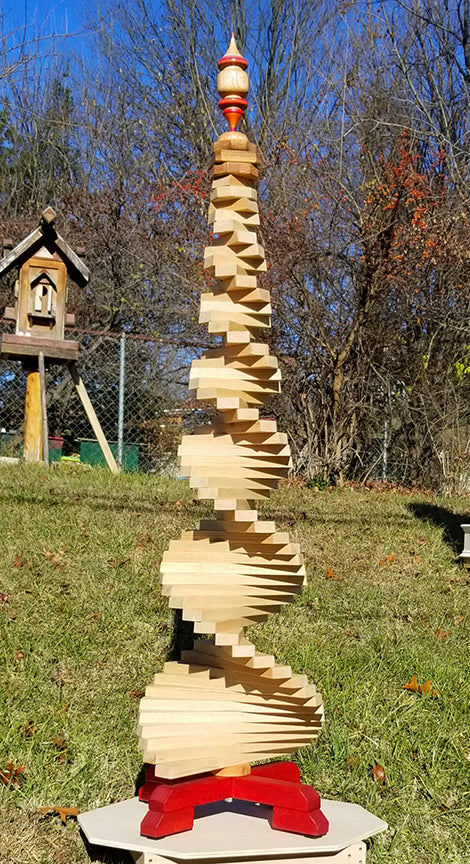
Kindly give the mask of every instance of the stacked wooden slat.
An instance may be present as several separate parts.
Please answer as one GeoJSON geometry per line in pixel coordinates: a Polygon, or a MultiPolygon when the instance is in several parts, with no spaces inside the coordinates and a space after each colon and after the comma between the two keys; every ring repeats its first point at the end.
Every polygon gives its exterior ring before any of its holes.
{"type": "Polygon", "coordinates": [[[198,641],[179,663],[167,663],[148,688],[141,702],[139,732],[145,760],[154,763],[157,777],[172,778],[292,753],[317,735],[323,718],[321,698],[303,676],[293,675],[289,667],[276,665],[273,657],[258,654],[244,636],[244,628],[277,612],[300,591],[306,575],[299,547],[271,522],[257,521],[256,500],[266,498],[290,469],[290,452],[286,435],[278,432],[275,420],[260,418],[259,408],[280,389],[280,371],[266,344],[257,341],[259,332],[270,326],[270,292],[257,286],[257,276],[266,269],[263,249],[256,234],[259,221],[256,185],[258,159],[255,147],[240,133],[227,133],[214,145],[212,190],[209,219],[214,238],[205,253],[205,265],[216,281],[213,291],[202,294],[200,321],[224,340],[222,346],[207,352],[191,364],[190,385],[198,399],[213,401],[219,413],[215,423],[184,437],[178,453],[181,470],[201,499],[214,499],[215,519],[202,521],[197,530],[184,532],[179,540],[172,541],[160,564],[163,590],[172,608],[182,609],[183,620],[194,622],[194,632],[213,635],[214,641],[198,641]]]}
{"type": "Polygon", "coordinates": [[[184,652],[180,663],[166,663],[163,672],[156,675],[141,703],[139,732],[145,744],[144,760],[156,764],[158,776],[169,779],[210,770],[215,766],[234,765],[292,753],[300,747],[309,743],[318,733],[323,721],[321,697],[303,675],[292,675],[290,667],[276,665],[272,656],[258,653],[249,641],[242,639],[236,646],[219,647],[207,641],[196,641],[193,650],[184,652]]]}

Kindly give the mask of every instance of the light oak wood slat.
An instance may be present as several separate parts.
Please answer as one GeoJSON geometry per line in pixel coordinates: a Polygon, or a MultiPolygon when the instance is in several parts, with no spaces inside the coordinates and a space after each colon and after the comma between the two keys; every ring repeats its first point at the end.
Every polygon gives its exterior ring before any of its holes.
{"type": "MultiPolygon", "coordinates": [[[[231,345],[235,345],[246,344],[250,342],[252,335],[248,327],[245,331],[241,331],[239,332],[227,330],[225,337],[226,344],[231,345]]],[[[222,405],[218,406],[220,410],[224,410],[229,408],[238,407],[244,407],[243,405],[235,406],[229,405],[225,406],[222,405]]],[[[210,327],[207,329],[210,330],[210,327]]]]}
{"type": "MultiPolygon", "coordinates": [[[[236,544],[230,549],[220,546],[220,542],[214,541],[211,549],[201,548],[200,541],[196,538],[198,544],[198,556],[200,561],[212,560],[216,555],[218,560],[222,558],[229,560],[234,563],[245,563],[249,560],[253,564],[262,564],[270,568],[274,562],[278,562],[282,567],[295,561],[302,564],[302,557],[292,549],[290,545],[270,547],[266,546],[260,551],[255,543],[249,548],[243,542],[236,544]]],[[[172,548],[170,552],[165,554],[164,563],[174,556],[181,560],[193,561],[195,548],[194,541],[189,541],[186,546],[182,544],[172,548]]]]}
{"type": "Polygon", "coordinates": [[[210,390],[217,394],[226,393],[238,398],[244,395],[248,403],[254,399],[255,405],[262,404],[271,396],[280,392],[280,383],[279,376],[273,375],[257,379],[252,376],[246,376],[244,380],[231,375],[218,376],[216,372],[209,370],[204,375],[204,370],[196,378],[192,377],[191,382],[191,389],[200,392],[210,390]]]}
{"type": "MultiPolygon", "coordinates": [[[[186,687],[176,675],[177,680],[166,683],[158,681],[149,685],[142,700],[141,717],[142,724],[173,723],[173,715],[178,715],[184,711],[190,710],[196,719],[199,713],[204,717],[208,712],[222,720],[230,719],[230,712],[239,713],[250,717],[252,723],[256,717],[260,722],[268,722],[276,718],[288,722],[292,719],[302,725],[306,723],[316,723],[319,716],[323,714],[320,693],[309,697],[300,690],[291,692],[287,689],[281,692],[274,688],[262,688],[259,693],[247,693],[250,682],[231,683],[229,678],[223,688],[198,688],[194,685],[186,687]],[[211,711],[208,702],[213,702],[218,708],[211,711]],[[226,705],[233,706],[223,713],[226,705]]],[[[210,684],[220,684],[214,678],[210,684]]]]}
{"type": "Polygon", "coordinates": [[[231,176],[229,172],[226,176],[216,178],[212,181],[211,188],[216,189],[229,186],[237,186],[242,187],[251,186],[252,188],[256,188],[256,183],[252,182],[248,182],[241,180],[235,176],[231,176]]]}
{"type": "Polygon", "coordinates": [[[264,541],[267,545],[271,542],[275,545],[291,543],[288,533],[276,531],[275,523],[259,521],[250,514],[258,512],[249,509],[245,510],[238,509],[222,515],[214,520],[202,520],[197,528],[184,530],[178,539],[171,540],[168,546],[168,550],[177,545],[187,543],[188,547],[194,548],[193,541],[197,540],[208,545],[213,542],[220,542],[222,538],[229,549],[233,548],[238,541],[238,537],[233,537],[228,532],[232,530],[241,536],[242,542],[247,544],[247,548],[264,541]],[[247,530],[251,527],[262,535],[259,539],[247,530]]]}
{"type": "MultiPolygon", "coordinates": [[[[250,686],[250,681],[237,682],[236,676],[226,676],[220,679],[212,678],[210,691],[205,687],[199,686],[194,682],[183,684],[178,676],[171,676],[168,681],[156,681],[151,684],[152,690],[143,699],[141,716],[148,723],[157,723],[161,718],[158,712],[162,707],[161,700],[166,699],[172,704],[176,715],[179,713],[178,700],[175,696],[175,688],[180,688],[181,696],[191,700],[195,714],[205,712],[208,697],[223,702],[233,702],[242,713],[250,712],[252,705],[263,705],[271,709],[262,713],[253,712],[249,716],[258,722],[270,722],[271,718],[277,721],[294,722],[300,724],[311,722],[312,714],[316,714],[321,705],[321,699],[319,694],[308,695],[307,688],[280,687],[262,688],[258,697],[255,690],[247,696],[247,690],[250,686]],[[224,687],[214,686],[216,684],[224,687]]],[[[169,712],[167,706],[164,711],[169,712]]],[[[165,679],[169,676],[161,676],[165,679]]]]}
{"type": "Polygon", "coordinates": [[[257,164],[258,160],[258,154],[255,152],[244,151],[240,150],[236,151],[222,147],[214,146],[213,150],[215,161],[220,162],[243,162],[257,164]]]}
{"type": "MultiPolygon", "coordinates": [[[[198,691],[196,687],[187,688],[178,680],[166,686],[156,683],[149,685],[152,691],[143,697],[140,721],[142,727],[154,726],[149,732],[154,735],[156,726],[160,726],[163,730],[167,725],[176,722],[174,718],[191,711],[195,723],[210,714],[212,723],[237,722],[237,717],[242,722],[256,723],[258,730],[270,722],[290,724],[292,728],[316,727],[323,716],[321,698],[318,694],[310,698],[302,695],[301,691],[284,691],[286,695],[279,694],[274,688],[262,690],[257,699],[255,693],[247,695],[246,691],[250,686],[249,682],[233,684],[228,681],[225,689],[207,689],[198,691]],[[181,701],[175,697],[175,688],[171,696],[171,687],[181,689],[181,701]],[[212,702],[217,705],[217,709],[211,710],[212,702]]],[[[244,732],[241,726],[240,733],[244,732]]]]}
{"type": "Polygon", "coordinates": [[[277,450],[284,451],[288,445],[285,437],[276,432],[246,432],[231,425],[224,426],[220,423],[209,435],[197,429],[193,435],[183,436],[181,448],[190,447],[196,441],[200,442],[202,447],[206,443],[212,443],[220,449],[224,449],[236,451],[254,460],[258,455],[263,457],[271,452],[275,459],[277,450]]]}
{"type": "MultiPolygon", "coordinates": [[[[227,696],[229,687],[223,680],[229,679],[243,682],[246,669],[250,672],[251,668],[246,664],[256,656],[256,652],[250,657],[235,657],[232,652],[241,646],[237,645],[218,646],[203,639],[194,641],[196,647],[184,653],[188,661],[170,661],[164,664],[163,671],[156,674],[152,686],[157,682],[168,689],[171,683],[170,678],[176,678],[185,687],[209,688],[213,690],[215,682],[219,689],[224,686],[223,695],[227,696]],[[193,651],[205,655],[203,663],[195,664],[193,651]]],[[[285,690],[287,685],[292,689],[300,691],[295,696],[294,702],[302,696],[302,704],[307,700],[318,695],[313,684],[309,684],[306,676],[295,674],[290,676],[287,683],[275,682],[275,689],[281,699],[281,690],[285,690]]],[[[245,694],[252,700],[259,701],[261,691],[273,692],[273,685],[258,676],[255,681],[255,688],[251,695],[245,694]]],[[[168,692],[173,693],[173,698],[177,699],[177,690],[171,688],[168,692]]],[[[270,669],[278,664],[273,663],[268,666],[267,662],[263,669],[270,669]]],[[[285,704],[285,693],[282,699],[285,704]]],[[[264,657],[271,655],[260,655],[264,657]]]]}
{"type": "MultiPolygon", "coordinates": [[[[218,274],[225,267],[230,267],[234,268],[226,271],[228,276],[241,272],[248,275],[261,272],[266,272],[266,266],[262,252],[258,247],[247,247],[243,252],[237,251],[225,246],[215,246],[205,253],[204,265],[207,270],[214,269],[216,278],[224,278],[218,274]]],[[[207,297],[207,293],[201,295],[201,300],[207,297]]]]}
{"type": "MultiPolygon", "coordinates": [[[[242,737],[221,726],[216,730],[220,750],[226,747],[236,748],[242,759],[256,759],[258,754],[263,751],[263,742],[269,734],[270,738],[270,753],[277,752],[279,747],[283,746],[287,748],[291,747],[296,750],[310,741],[312,736],[312,730],[299,731],[293,733],[283,732],[275,728],[268,728],[260,734],[252,733],[246,733],[242,737]]],[[[165,741],[158,737],[147,739],[147,745],[151,751],[155,752],[157,761],[175,753],[175,738],[165,741]]],[[[213,752],[213,743],[208,736],[205,741],[200,729],[198,737],[201,738],[199,748],[199,758],[210,756],[213,752]]],[[[181,745],[178,749],[179,760],[189,759],[194,754],[194,743],[189,739],[186,747],[181,745]]]]}
{"type": "Polygon", "coordinates": [[[229,363],[224,363],[218,358],[213,358],[205,356],[192,368],[191,377],[196,376],[200,378],[204,376],[212,376],[215,374],[222,379],[229,378],[243,383],[251,380],[262,383],[274,380],[278,381],[281,380],[281,374],[277,364],[268,362],[269,358],[264,358],[253,360],[253,362],[244,362],[243,359],[235,359],[229,363]]]}
{"type": "MultiPolygon", "coordinates": [[[[256,255],[252,257],[243,257],[227,247],[214,247],[207,254],[204,260],[204,266],[206,270],[212,271],[216,279],[228,279],[239,274],[246,276],[266,272],[266,266],[260,256],[256,255]]],[[[202,293],[201,298],[207,295],[202,293]]]]}
{"type": "Polygon", "coordinates": [[[254,511],[237,510],[223,518],[211,520],[201,520],[198,528],[181,532],[179,540],[171,540],[168,548],[171,549],[174,545],[187,543],[188,548],[193,547],[193,540],[209,543],[224,541],[229,549],[236,549],[239,544],[251,552],[253,548],[262,548],[269,554],[269,545],[275,548],[288,546],[296,552],[300,552],[300,545],[291,539],[289,533],[276,530],[275,523],[254,520],[248,515],[254,511]]]}
{"type": "MultiPolygon", "coordinates": [[[[159,707],[161,698],[173,699],[177,711],[176,688],[193,700],[200,700],[203,709],[209,691],[213,698],[228,700],[232,699],[241,709],[242,704],[241,696],[248,698],[247,689],[250,683],[247,679],[242,682],[234,669],[231,675],[222,668],[218,669],[213,668],[211,671],[210,692],[206,681],[193,675],[187,675],[183,683],[180,676],[169,673],[160,673],[149,686],[153,688],[151,693],[159,695],[155,705],[159,707]]],[[[266,704],[266,694],[269,693],[272,699],[271,706],[275,708],[277,717],[281,710],[291,716],[297,717],[297,706],[306,707],[307,715],[311,714],[309,704],[318,707],[319,703],[319,696],[315,692],[311,693],[307,686],[300,687],[292,680],[279,684],[279,680],[273,679],[275,686],[268,689],[263,682],[262,688],[259,682],[254,681],[252,693],[249,701],[255,704],[266,704]],[[260,695],[256,695],[258,687],[260,695]]],[[[142,703],[142,710],[147,710],[151,704],[151,695],[149,690],[145,697],[147,701],[142,703]]],[[[267,711],[267,717],[275,716],[272,711],[267,711]]]]}
{"type": "Polygon", "coordinates": [[[193,585],[188,585],[182,580],[171,585],[167,584],[162,587],[163,596],[168,596],[170,607],[189,609],[197,603],[201,604],[204,608],[205,613],[208,618],[214,604],[226,602],[228,611],[233,615],[233,610],[243,601],[247,604],[260,604],[259,608],[261,612],[263,599],[272,599],[281,606],[286,602],[290,602],[296,594],[301,592],[303,584],[288,583],[280,587],[274,586],[271,591],[263,586],[252,585],[248,586],[242,580],[238,583],[229,583],[231,590],[225,590],[225,586],[214,583],[213,588],[214,596],[201,592],[196,594],[200,582],[196,578],[193,585]],[[239,592],[237,597],[237,587],[239,592]]]}
{"type": "Polygon", "coordinates": [[[265,588],[270,592],[278,583],[280,590],[287,589],[291,583],[295,584],[298,577],[304,577],[304,569],[297,556],[290,558],[286,556],[278,562],[272,560],[267,564],[257,566],[255,562],[248,564],[250,556],[238,556],[238,561],[234,561],[232,557],[222,552],[222,560],[215,561],[215,553],[212,557],[208,555],[201,558],[200,562],[193,563],[192,555],[176,550],[173,554],[174,560],[166,558],[162,563],[162,587],[174,585],[180,596],[181,590],[181,579],[178,584],[178,573],[182,573],[187,579],[188,588],[194,593],[194,585],[202,583],[201,575],[205,577],[204,566],[207,571],[206,585],[215,590],[219,582],[228,586],[239,585],[241,590],[244,584],[248,588],[265,588]],[[228,568],[225,575],[224,567],[228,568]],[[227,581],[223,583],[224,575],[227,581]]]}
{"type": "Polygon", "coordinates": [[[257,168],[253,165],[230,161],[231,162],[215,163],[210,170],[210,176],[215,177],[224,176],[228,171],[234,175],[249,181],[258,179],[259,175],[257,168]]]}
{"type": "MultiPolygon", "coordinates": [[[[225,280],[213,280],[214,289],[214,293],[221,291],[236,295],[240,292],[243,298],[244,292],[259,291],[263,293],[268,290],[258,288],[256,275],[237,274],[225,280]]],[[[226,345],[227,351],[227,357],[230,352],[230,348],[226,345]]],[[[250,343],[254,346],[261,343],[250,343]]],[[[269,296],[270,300],[270,292],[267,292],[269,296]]],[[[265,353],[270,353],[269,350],[265,353]]]]}
{"type": "Polygon", "coordinates": [[[241,467],[259,470],[269,468],[283,470],[283,466],[289,466],[291,457],[290,450],[286,444],[280,444],[268,445],[263,449],[259,443],[257,451],[250,453],[249,447],[245,443],[216,441],[218,439],[201,439],[199,448],[188,446],[180,447],[178,453],[181,463],[189,458],[193,465],[211,463],[209,456],[212,443],[214,452],[214,458],[213,467],[221,463],[227,466],[226,471],[235,470],[241,467]]]}
{"type": "Polygon", "coordinates": [[[210,367],[219,370],[223,369],[236,370],[246,374],[262,375],[263,371],[279,371],[278,361],[275,357],[264,355],[257,355],[249,356],[244,354],[242,349],[228,357],[221,354],[217,351],[205,353],[199,360],[193,362],[193,366],[192,371],[210,367]]]}
{"type": "MultiPolygon", "coordinates": [[[[233,518],[227,519],[223,519],[201,520],[199,528],[195,532],[195,539],[199,538],[199,532],[209,532],[217,536],[227,531],[227,538],[230,542],[233,539],[237,541],[247,537],[246,542],[253,543],[280,543],[284,544],[290,542],[289,535],[285,532],[278,532],[275,527],[275,523],[252,520],[246,515],[244,511],[234,511],[233,518]],[[260,535],[259,538],[255,537],[250,537],[251,534],[260,535]]],[[[298,548],[298,544],[293,543],[293,548],[298,548]]],[[[183,532],[183,538],[187,532],[183,532]]]]}
{"type": "Polygon", "coordinates": [[[162,562],[162,577],[171,572],[177,572],[180,567],[190,576],[191,573],[198,574],[205,568],[208,576],[225,574],[229,578],[231,574],[236,576],[240,573],[245,578],[258,575],[268,579],[270,575],[282,577],[295,571],[302,575],[305,571],[301,556],[292,554],[278,556],[274,553],[266,556],[263,563],[252,562],[253,554],[238,552],[231,553],[224,550],[220,551],[216,548],[206,555],[204,548],[194,543],[192,552],[200,552],[203,557],[199,560],[195,560],[191,553],[184,555],[187,550],[173,547],[170,554],[166,552],[162,562]],[[181,553],[183,560],[179,558],[181,553]]]}
{"type": "Polygon", "coordinates": [[[242,710],[248,710],[252,713],[268,718],[277,713],[277,706],[284,717],[289,717],[289,710],[298,717],[307,718],[316,712],[317,705],[308,705],[309,700],[305,698],[298,698],[294,703],[293,699],[287,704],[281,699],[277,702],[275,693],[270,693],[270,701],[260,699],[256,700],[254,696],[230,692],[225,700],[222,695],[217,696],[217,691],[208,688],[205,693],[197,694],[185,690],[184,685],[177,683],[175,687],[175,693],[174,698],[164,697],[156,684],[149,685],[142,700],[142,711],[149,707],[149,702],[156,700],[152,710],[158,710],[161,718],[168,717],[168,722],[172,722],[172,714],[189,711],[195,712],[197,704],[201,706],[200,713],[204,714],[217,714],[238,713],[242,710]],[[177,695],[176,688],[181,688],[181,694],[177,695]]]}
{"type": "MultiPolygon", "coordinates": [[[[322,708],[320,694],[316,693],[311,696],[304,694],[301,689],[297,691],[282,690],[272,682],[266,682],[266,686],[260,686],[256,689],[250,681],[242,681],[227,677],[223,688],[215,687],[219,680],[211,680],[211,686],[199,689],[193,685],[186,687],[183,679],[175,676],[177,680],[168,682],[156,682],[149,685],[142,700],[142,718],[147,711],[156,712],[163,725],[163,715],[168,715],[168,722],[172,722],[172,714],[190,710],[196,715],[209,712],[224,718],[227,712],[249,712],[250,716],[256,716],[267,721],[274,717],[286,719],[293,718],[303,723],[315,722],[322,708]]],[[[161,672],[161,679],[167,677],[161,672]]]]}
{"type": "Polygon", "coordinates": [[[255,465],[242,457],[237,458],[227,455],[224,462],[223,451],[220,457],[217,452],[212,463],[208,455],[188,454],[189,463],[184,457],[180,459],[181,468],[192,467],[188,474],[192,480],[190,485],[194,488],[201,486],[226,485],[228,480],[233,484],[233,488],[245,485],[252,487],[253,481],[263,485],[272,480],[278,480],[286,476],[290,456],[282,456],[275,460],[271,460],[258,458],[255,465]],[[244,476],[239,478],[232,476],[238,470],[242,469],[244,476]]]}
{"type": "Polygon", "coordinates": [[[221,473],[224,478],[230,476],[238,471],[243,471],[244,477],[239,478],[241,482],[254,478],[258,480],[285,477],[291,460],[290,452],[286,452],[286,445],[278,445],[278,454],[271,451],[250,456],[243,452],[243,446],[234,444],[231,448],[223,446],[218,447],[214,441],[214,457],[211,462],[209,442],[204,442],[203,452],[199,453],[192,449],[182,450],[179,454],[179,464],[185,468],[193,468],[195,473],[199,476],[201,467],[207,470],[207,478],[215,479],[213,475],[221,473]]]}
{"type": "Polygon", "coordinates": [[[224,369],[216,370],[212,368],[205,369],[198,369],[196,374],[191,379],[191,389],[195,390],[211,388],[223,390],[232,390],[236,391],[237,387],[240,392],[251,392],[257,394],[258,397],[262,396],[265,389],[268,395],[280,392],[280,375],[275,372],[264,376],[242,375],[233,374],[233,370],[228,370],[224,369]]]}
{"type": "MultiPolygon", "coordinates": [[[[233,347],[225,346],[224,355],[229,363],[230,358],[258,356],[270,356],[269,347],[264,343],[254,341],[245,346],[233,347]]],[[[221,349],[211,349],[215,352],[221,349]]],[[[277,363],[277,359],[272,355],[276,361],[277,363]]],[[[242,419],[240,416],[238,419],[242,419]]]]}

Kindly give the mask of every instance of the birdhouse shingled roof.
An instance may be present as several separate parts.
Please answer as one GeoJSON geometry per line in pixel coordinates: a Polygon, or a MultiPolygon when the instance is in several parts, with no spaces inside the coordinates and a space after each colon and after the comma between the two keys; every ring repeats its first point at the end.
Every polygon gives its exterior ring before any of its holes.
{"type": "Polygon", "coordinates": [[[4,258],[0,260],[0,277],[6,275],[15,265],[20,266],[37,252],[44,245],[51,254],[56,251],[66,265],[69,275],[80,287],[84,287],[89,281],[90,277],[89,271],[77,254],[73,251],[69,244],[57,233],[54,223],[56,214],[52,208],[48,207],[43,211],[38,228],[34,230],[25,238],[4,258]]]}

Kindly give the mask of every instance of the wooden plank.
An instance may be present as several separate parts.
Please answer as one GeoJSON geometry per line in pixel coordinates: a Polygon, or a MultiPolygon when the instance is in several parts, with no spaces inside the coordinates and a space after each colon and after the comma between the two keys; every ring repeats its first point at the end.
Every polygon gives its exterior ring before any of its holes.
{"type": "Polygon", "coordinates": [[[15,265],[19,266],[28,254],[32,254],[32,250],[43,241],[43,233],[40,228],[36,228],[25,238],[6,256],[0,262],[0,277],[6,275],[15,265]]]}
{"type": "Polygon", "coordinates": [[[29,371],[27,378],[25,408],[24,439],[23,456],[24,462],[37,462],[41,461],[42,455],[42,420],[41,399],[40,376],[39,371],[29,371]]]}
{"type": "Polygon", "coordinates": [[[90,400],[84,384],[80,376],[74,361],[69,364],[72,379],[75,387],[99,444],[108,467],[114,473],[119,473],[118,467],[109,446],[103,431],[90,400]]]}
{"type": "Polygon", "coordinates": [[[234,150],[215,144],[213,148],[213,160],[220,162],[236,162],[257,164],[259,160],[257,152],[253,152],[240,150],[234,150]]]}
{"type": "Polygon", "coordinates": [[[245,164],[238,162],[231,161],[220,164],[215,163],[210,170],[211,176],[216,178],[230,173],[235,176],[251,180],[257,180],[259,176],[258,168],[251,164],[245,164]]]}
{"type": "Polygon", "coordinates": [[[62,362],[72,361],[78,359],[79,347],[77,342],[70,340],[60,340],[44,339],[37,337],[33,337],[23,336],[19,334],[2,334],[0,338],[0,355],[5,358],[20,359],[23,357],[38,357],[40,352],[42,351],[46,359],[56,360],[62,362]]]}
{"type": "Polygon", "coordinates": [[[90,274],[88,269],[84,263],[63,238],[58,234],[55,235],[55,244],[66,260],[71,276],[80,287],[83,287],[88,284],[90,278],[90,274]]]}
{"type": "Polygon", "coordinates": [[[40,350],[38,358],[40,385],[41,404],[42,424],[42,444],[43,460],[46,467],[49,467],[48,421],[47,414],[46,385],[45,372],[44,353],[40,350]]]}

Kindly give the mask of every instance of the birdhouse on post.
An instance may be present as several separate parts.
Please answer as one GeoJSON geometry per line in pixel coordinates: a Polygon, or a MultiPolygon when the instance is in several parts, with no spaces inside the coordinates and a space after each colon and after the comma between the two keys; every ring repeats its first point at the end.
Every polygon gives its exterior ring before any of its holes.
{"type": "Polygon", "coordinates": [[[85,287],[90,277],[88,269],[78,256],[56,231],[54,223],[56,214],[51,207],[43,211],[39,226],[0,261],[0,278],[15,268],[19,269],[15,290],[15,307],[6,307],[4,317],[16,322],[15,334],[2,334],[0,345],[0,357],[8,359],[20,359],[26,362],[27,358],[38,358],[40,354],[56,361],[76,360],[78,356],[78,343],[64,338],[64,324],[74,324],[74,316],[66,313],[67,289],[67,275],[80,287],[85,287]]]}
{"type": "Polygon", "coordinates": [[[5,308],[4,319],[15,321],[15,333],[0,334],[0,358],[22,361],[28,372],[26,395],[23,457],[25,461],[48,461],[48,442],[45,379],[45,362],[67,364],[73,381],[109,467],[114,472],[118,470],[75,364],[79,349],[78,342],[64,339],[65,324],[75,324],[74,316],[66,312],[68,277],[82,289],[90,280],[89,270],[80,258],[57,232],[55,226],[56,211],[49,207],[43,211],[38,227],[0,260],[0,278],[16,268],[18,275],[15,286],[15,306],[5,308]]]}

